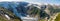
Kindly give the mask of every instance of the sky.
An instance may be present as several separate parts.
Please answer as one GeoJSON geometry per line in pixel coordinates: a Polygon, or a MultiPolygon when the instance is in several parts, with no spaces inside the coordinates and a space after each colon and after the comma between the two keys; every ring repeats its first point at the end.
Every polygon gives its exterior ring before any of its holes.
{"type": "Polygon", "coordinates": [[[0,0],[0,2],[5,1],[19,1],[17,2],[22,1],[34,3],[45,3],[56,4],[60,4],[60,0],[0,0]]]}

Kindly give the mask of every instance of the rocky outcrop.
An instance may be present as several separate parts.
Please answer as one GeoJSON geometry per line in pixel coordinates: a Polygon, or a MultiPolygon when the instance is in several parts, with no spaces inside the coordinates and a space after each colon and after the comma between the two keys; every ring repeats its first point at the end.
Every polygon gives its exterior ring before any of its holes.
{"type": "Polygon", "coordinates": [[[17,17],[10,11],[3,7],[0,7],[0,16],[1,20],[0,21],[20,21],[21,19],[17,17]]]}

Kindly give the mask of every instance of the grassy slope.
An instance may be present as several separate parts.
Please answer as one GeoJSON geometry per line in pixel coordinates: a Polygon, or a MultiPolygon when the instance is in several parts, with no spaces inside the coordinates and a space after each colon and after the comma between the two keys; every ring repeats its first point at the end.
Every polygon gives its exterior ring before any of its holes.
{"type": "MultiPolygon", "coordinates": [[[[7,20],[6,17],[0,16],[0,21],[21,21],[18,19],[7,20]]],[[[1,7],[0,6],[0,10],[3,10],[3,11],[11,16],[14,16],[12,12],[4,8],[4,9],[1,7]]]]}
{"type": "Polygon", "coordinates": [[[59,14],[56,18],[55,21],[60,21],[60,12],[59,14]]]}

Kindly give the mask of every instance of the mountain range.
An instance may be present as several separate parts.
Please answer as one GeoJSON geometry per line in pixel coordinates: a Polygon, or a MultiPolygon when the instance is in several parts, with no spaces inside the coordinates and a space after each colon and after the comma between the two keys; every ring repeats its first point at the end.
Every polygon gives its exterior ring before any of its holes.
{"type": "MultiPolygon", "coordinates": [[[[58,5],[52,4],[54,5],[48,4],[37,4],[25,2],[0,2],[0,5],[1,8],[0,9],[1,10],[3,8],[5,9],[3,10],[9,14],[6,14],[6,16],[8,16],[13,19],[19,19],[20,19],[21,21],[22,17],[27,17],[28,14],[30,17],[36,17],[36,15],[39,19],[47,19],[47,20],[51,19],[51,16],[54,17],[54,15],[57,15],[55,14],[60,12],[60,5],[58,5]],[[13,15],[8,15],[11,14],[13,15]],[[17,18],[15,18],[15,17],[16,17],[17,18]],[[46,18],[46,17],[47,17],[48,18],[46,18]]],[[[5,14],[2,14],[3,17],[5,14]]],[[[4,13],[4,12],[3,11],[3,13],[4,13]]],[[[1,15],[1,14],[0,13],[0,15],[1,15]]]]}

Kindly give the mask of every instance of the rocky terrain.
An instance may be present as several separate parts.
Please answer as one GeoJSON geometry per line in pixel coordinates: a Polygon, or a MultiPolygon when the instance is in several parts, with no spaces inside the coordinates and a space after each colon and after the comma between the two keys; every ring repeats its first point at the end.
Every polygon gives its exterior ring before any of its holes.
{"type": "Polygon", "coordinates": [[[0,21],[20,21],[20,19],[14,15],[11,11],[8,10],[3,7],[0,7],[0,21]]]}

